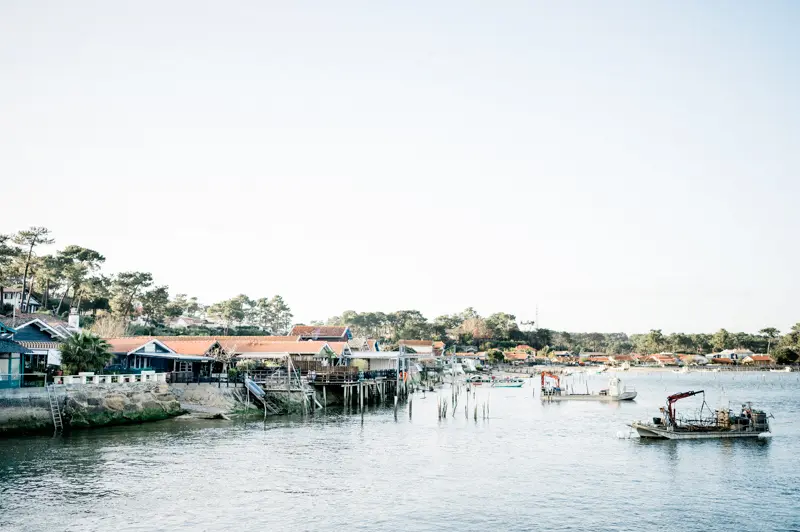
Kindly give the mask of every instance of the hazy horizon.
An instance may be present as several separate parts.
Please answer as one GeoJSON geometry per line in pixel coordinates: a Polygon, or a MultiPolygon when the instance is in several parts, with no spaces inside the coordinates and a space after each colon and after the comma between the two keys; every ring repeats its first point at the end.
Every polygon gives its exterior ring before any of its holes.
{"type": "Polygon", "coordinates": [[[558,330],[638,333],[657,327],[669,332],[754,331],[772,325],[784,332],[800,319],[799,249],[800,146],[800,6],[791,2],[750,3],[514,2],[492,7],[452,2],[386,5],[352,2],[295,4],[271,2],[69,3],[7,1],[0,6],[0,217],[0,234],[40,225],[52,229],[57,248],[77,243],[105,254],[104,272],[151,271],[156,282],[209,303],[244,293],[252,297],[283,295],[298,321],[324,320],[348,309],[366,311],[420,310],[428,319],[474,306],[483,316],[501,310],[532,321],[538,304],[541,327],[558,330]]]}

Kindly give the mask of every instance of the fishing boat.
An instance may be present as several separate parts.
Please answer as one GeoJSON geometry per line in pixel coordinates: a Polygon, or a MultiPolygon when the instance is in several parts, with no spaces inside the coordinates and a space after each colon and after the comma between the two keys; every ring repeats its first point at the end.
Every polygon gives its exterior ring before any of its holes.
{"type": "Polygon", "coordinates": [[[466,383],[473,385],[479,385],[491,383],[492,381],[490,377],[485,375],[472,375],[466,379],[466,383]]]}
{"type": "Polygon", "coordinates": [[[506,377],[494,380],[491,385],[492,387],[501,388],[518,388],[523,386],[525,381],[524,379],[512,377],[506,377]]]}
{"type": "Polygon", "coordinates": [[[558,376],[549,372],[542,372],[541,377],[541,399],[547,401],[580,400],[603,401],[608,402],[627,401],[635,399],[637,392],[632,388],[622,386],[622,382],[618,377],[614,376],[609,379],[608,388],[599,391],[595,393],[590,393],[587,385],[587,393],[576,393],[572,390],[566,388],[562,388],[560,380],[558,376]]]}
{"type": "Polygon", "coordinates": [[[753,409],[750,402],[743,404],[740,413],[735,413],[727,407],[712,411],[706,404],[704,390],[683,392],[667,397],[667,405],[660,409],[662,416],[654,417],[652,423],[636,422],[629,425],[635,429],[641,438],[682,440],[689,439],[754,438],[770,432],[767,412],[753,409]],[[703,394],[703,402],[698,419],[680,419],[676,417],[675,404],[678,400],[703,394]],[[704,409],[708,412],[704,417],[704,409]]]}

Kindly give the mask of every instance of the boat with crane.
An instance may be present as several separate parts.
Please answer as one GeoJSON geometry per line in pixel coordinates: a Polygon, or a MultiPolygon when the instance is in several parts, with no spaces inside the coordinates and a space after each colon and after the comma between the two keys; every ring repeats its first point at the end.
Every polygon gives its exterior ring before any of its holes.
{"type": "Polygon", "coordinates": [[[680,440],[682,439],[754,438],[770,432],[767,412],[752,408],[752,403],[743,403],[740,413],[736,414],[728,408],[721,408],[712,412],[705,402],[705,394],[704,390],[683,392],[671,395],[667,397],[666,407],[660,407],[662,416],[654,417],[652,423],[636,422],[629,424],[643,438],[680,440]],[[699,395],[704,396],[699,416],[695,419],[680,419],[676,416],[675,405],[677,401],[699,395]],[[707,409],[709,414],[704,418],[702,412],[707,409]]]}
{"type": "Polygon", "coordinates": [[[608,388],[603,389],[596,393],[590,393],[587,385],[587,393],[576,393],[572,390],[566,388],[562,388],[559,376],[551,372],[543,371],[541,374],[541,399],[545,401],[584,400],[612,402],[627,401],[635,399],[637,393],[634,388],[623,387],[620,379],[613,375],[608,382],[608,388]]]}

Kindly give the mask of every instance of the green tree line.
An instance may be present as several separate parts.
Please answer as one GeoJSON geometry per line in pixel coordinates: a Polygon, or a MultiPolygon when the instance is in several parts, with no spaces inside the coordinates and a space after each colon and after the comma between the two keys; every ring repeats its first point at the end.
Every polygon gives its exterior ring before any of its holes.
{"type": "Polygon", "coordinates": [[[659,329],[654,329],[645,334],[555,331],[536,327],[533,322],[519,322],[514,314],[499,312],[483,317],[471,307],[459,313],[439,316],[430,321],[418,310],[404,310],[392,312],[358,312],[349,310],[323,321],[313,321],[310,325],[330,325],[349,326],[353,335],[379,338],[392,344],[403,339],[429,339],[442,341],[449,345],[487,350],[512,347],[522,342],[535,348],[578,353],[594,352],[610,354],[627,354],[631,353],[650,354],[665,352],[692,354],[707,354],[727,349],[747,349],[754,352],[774,355],[781,363],[792,363],[800,359],[800,322],[783,336],[775,327],[766,327],[756,333],[730,332],[724,329],[708,334],[664,333],[659,329]]]}
{"type": "Polygon", "coordinates": [[[32,227],[12,235],[0,234],[0,314],[9,315],[14,310],[4,297],[4,287],[21,288],[21,311],[30,310],[32,298],[42,304],[41,312],[64,317],[71,308],[83,316],[83,324],[90,324],[98,317],[117,324],[104,331],[106,336],[121,334],[287,334],[291,326],[292,316],[291,309],[281,296],[254,298],[241,295],[209,305],[202,305],[197,298],[180,293],[171,298],[168,286],[156,284],[151,272],[131,271],[110,275],[101,272],[106,257],[96,250],[76,245],[69,245],[52,253],[41,253],[42,249],[55,243],[50,230],[44,227],[32,227]],[[212,321],[206,324],[173,331],[166,325],[169,319],[182,316],[212,321]]]}

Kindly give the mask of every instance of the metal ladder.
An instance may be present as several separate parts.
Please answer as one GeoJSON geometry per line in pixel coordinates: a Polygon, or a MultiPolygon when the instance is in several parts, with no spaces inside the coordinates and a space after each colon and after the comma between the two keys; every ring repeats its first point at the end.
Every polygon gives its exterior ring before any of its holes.
{"type": "Polygon", "coordinates": [[[63,433],[63,421],[58,401],[57,393],[53,384],[46,386],[50,408],[55,430],[55,434],[63,433]]]}

